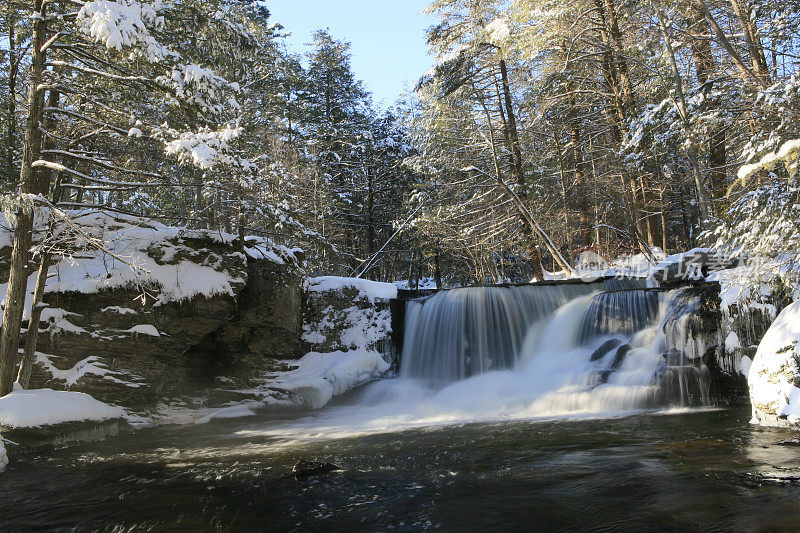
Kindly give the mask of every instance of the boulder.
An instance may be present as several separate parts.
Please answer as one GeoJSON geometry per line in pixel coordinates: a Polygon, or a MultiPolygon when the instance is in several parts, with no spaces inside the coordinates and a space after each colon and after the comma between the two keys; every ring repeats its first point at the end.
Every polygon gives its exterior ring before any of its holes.
{"type": "Polygon", "coordinates": [[[711,273],[731,268],[741,263],[742,257],[731,257],[712,249],[706,248],[696,248],[689,251],[669,256],[652,268],[650,276],[662,286],[685,283],[689,281],[702,281],[711,273]]]}
{"type": "Polygon", "coordinates": [[[392,324],[391,301],[397,298],[397,289],[391,284],[353,278],[320,277],[309,279],[307,289],[304,309],[302,338],[305,351],[326,353],[356,349],[376,350],[382,352],[391,351],[392,324]]]}
{"type": "Polygon", "coordinates": [[[290,476],[299,479],[326,475],[332,472],[342,470],[339,466],[331,463],[316,461],[298,460],[292,469],[290,476]]]}
{"type": "Polygon", "coordinates": [[[753,419],[753,423],[769,426],[788,427],[800,429],[800,301],[796,301],[784,309],[770,327],[759,345],[748,374],[748,381],[753,419]]]}

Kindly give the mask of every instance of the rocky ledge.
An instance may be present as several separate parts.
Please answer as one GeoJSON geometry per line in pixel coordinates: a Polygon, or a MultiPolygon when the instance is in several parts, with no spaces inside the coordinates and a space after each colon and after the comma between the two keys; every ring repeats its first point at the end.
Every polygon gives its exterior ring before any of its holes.
{"type": "MultiPolygon", "coordinates": [[[[67,243],[55,258],[46,286],[31,387],[83,391],[102,401],[141,412],[166,398],[175,397],[208,386],[217,375],[246,378],[272,367],[275,359],[293,359],[299,355],[303,287],[302,252],[277,245],[266,239],[249,236],[242,244],[235,236],[216,232],[175,228],[139,219],[91,212],[74,214],[71,221],[75,227],[67,239],[62,232],[60,240],[67,243]],[[92,245],[92,239],[106,244],[101,249],[92,245]]],[[[29,287],[34,288],[36,272],[31,273],[29,287]]],[[[0,251],[0,256],[8,256],[7,249],[0,251]]]]}

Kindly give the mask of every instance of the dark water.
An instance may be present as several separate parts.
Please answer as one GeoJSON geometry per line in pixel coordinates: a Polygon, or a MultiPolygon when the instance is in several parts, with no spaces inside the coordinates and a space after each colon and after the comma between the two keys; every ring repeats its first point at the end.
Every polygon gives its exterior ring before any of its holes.
{"type": "Polygon", "coordinates": [[[102,530],[375,531],[439,528],[447,530],[800,530],[800,486],[794,481],[800,473],[800,446],[782,443],[795,437],[792,432],[752,427],[747,423],[748,413],[738,409],[677,414],[642,414],[607,420],[481,424],[414,430],[329,441],[323,437],[307,443],[289,443],[274,437],[244,436],[236,432],[277,423],[269,418],[219,422],[203,426],[146,430],[102,442],[47,454],[17,455],[0,479],[0,531],[53,529],[102,530]],[[340,465],[345,471],[318,479],[296,480],[285,476],[295,459],[323,459],[340,465]]]}

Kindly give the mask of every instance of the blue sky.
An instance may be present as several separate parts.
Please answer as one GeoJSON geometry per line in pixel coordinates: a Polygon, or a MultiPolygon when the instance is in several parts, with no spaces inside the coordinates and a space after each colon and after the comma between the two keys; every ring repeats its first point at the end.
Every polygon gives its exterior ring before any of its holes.
{"type": "Polygon", "coordinates": [[[374,102],[383,108],[391,106],[406,89],[413,87],[417,80],[431,66],[423,31],[433,23],[433,18],[421,15],[422,10],[429,4],[428,0],[266,0],[265,4],[272,14],[272,20],[280,23],[293,34],[288,41],[291,51],[303,52],[313,33],[319,28],[328,28],[335,39],[352,42],[352,66],[355,73],[373,95],[374,102]]]}

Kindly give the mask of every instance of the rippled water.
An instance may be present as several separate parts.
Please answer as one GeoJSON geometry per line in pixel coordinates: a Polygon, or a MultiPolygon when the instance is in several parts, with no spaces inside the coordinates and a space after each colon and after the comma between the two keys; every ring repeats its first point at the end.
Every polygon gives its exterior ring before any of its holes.
{"type": "Polygon", "coordinates": [[[203,426],[146,430],[78,448],[42,454],[17,455],[0,479],[0,531],[75,528],[82,530],[370,530],[470,529],[547,530],[749,530],[800,529],[800,446],[789,444],[795,433],[749,426],[745,410],[690,411],[677,414],[642,413],[612,419],[478,423],[431,428],[420,428],[335,439],[323,435],[299,440],[290,430],[326,415],[326,410],[296,422],[297,413],[219,422],[203,426]],[[320,459],[338,464],[344,471],[316,479],[296,480],[285,476],[296,459],[320,459]]]}

